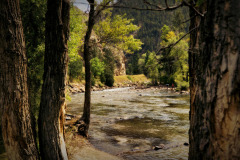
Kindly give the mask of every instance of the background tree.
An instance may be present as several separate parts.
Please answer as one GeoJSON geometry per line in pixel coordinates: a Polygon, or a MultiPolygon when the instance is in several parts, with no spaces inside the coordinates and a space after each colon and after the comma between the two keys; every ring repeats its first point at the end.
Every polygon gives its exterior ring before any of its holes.
{"type": "Polygon", "coordinates": [[[67,71],[68,59],[68,46],[67,44],[69,32],[70,4],[70,0],[48,0],[47,4],[46,25],[46,38],[45,43],[46,49],[45,51],[43,84],[42,89],[41,101],[39,119],[39,129],[40,151],[41,156],[43,159],[56,160],[68,159],[64,139],[64,122],[65,100],[65,91],[67,71]]]}
{"type": "Polygon", "coordinates": [[[90,70],[91,65],[90,61],[91,59],[89,41],[90,43],[90,37],[96,20],[95,13],[95,4],[94,6],[95,0],[88,0],[88,1],[90,5],[90,9],[88,23],[87,31],[84,40],[84,53],[85,71],[85,90],[84,105],[83,114],[81,118],[78,123],[82,124],[78,127],[78,132],[84,136],[88,137],[88,132],[90,121],[91,102],[91,68],[90,70]]]}
{"type": "MultiPolygon", "coordinates": [[[[151,11],[151,6],[146,5],[146,3],[143,3],[143,0],[118,0],[118,4],[127,8],[113,8],[113,15],[125,15],[129,19],[134,19],[132,23],[141,27],[135,36],[136,39],[140,39],[143,43],[142,50],[136,51],[132,54],[127,55],[127,61],[126,66],[127,74],[139,74],[143,73],[142,70],[139,70],[138,61],[142,54],[147,53],[147,51],[158,53],[159,47],[160,49],[161,37],[162,33],[161,29],[164,25],[171,26],[179,24],[188,19],[189,14],[188,13],[188,8],[184,6],[170,11],[172,12],[151,11]],[[129,9],[132,7],[137,8],[141,8],[141,10],[135,9],[129,9]],[[179,17],[184,18],[184,20],[178,19],[179,17]]],[[[165,0],[148,0],[146,1],[164,7],[166,7],[165,0]]],[[[187,21],[186,25],[181,25],[182,30],[181,32],[187,32],[189,24],[187,21]]],[[[177,4],[182,1],[167,0],[169,6],[173,6],[175,3],[177,4]]],[[[154,6],[153,9],[157,9],[154,6]]]]}
{"type": "Polygon", "coordinates": [[[94,30],[98,36],[103,47],[108,46],[112,46],[118,48],[122,50],[126,53],[132,53],[135,51],[140,50],[143,44],[139,39],[135,39],[133,35],[135,32],[136,34],[140,27],[137,26],[132,23],[133,19],[127,19],[125,15],[121,16],[122,15],[116,15],[112,16],[112,11],[108,9],[108,10],[104,11],[101,16],[102,16],[101,21],[100,21],[95,25],[94,30]]]}
{"type": "Polygon", "coordinates": [[[104,58],[103,60],[105,64],[104,73],[104,77],[101,77],[102,80],[101,81],[105,82],[106,85],[112,87],[114,83],[114,73],[115,63],[115,59],[113,58],[114,56],[112,52],[109,48],[104,48],[104,50],[103,50],[105,53],[104,58]]]}
{"type": "Polygon", "coordinates": [[[157,85],[159,81],[159,66],[158,62],[159,56],[157,56],[155,52],[147,52],[146,54],[142,54],[141,58],[139,60],[139,65],[146,74],[147,77],[151,79],[153,85],[157,85]]]}
{"type": "Polygon", "coordinates": [[[88,132],[90,121],[91,101],[91,62],[90,64],[91,57],[90,52],[91,54],[90,40],[91,34],[94,26],[97,20],[102,12],[113,0],[105,0],[100,3],[103,5],[99,5],[95,7],[95,0],[88,0],[90,7],[90,8],[87,31],[84,40],[84,52],[85,72],[85,92],[84,105],[83,114],[81,118],[79,119],[78,123],[80,123],[80,125],[78,128],[79,133],[83,135],[84,136],[88,137],[88,132]]]}
{"type": "Polygon", "coordinates": [[[100,41],[96,43],[101,45],[103,48],[103,53],[97,54],[93,53],[93,57],[97,56],[100,60],[104,62],[105,68],[104,72],[101,77],[101,82],[108,86],[113,86],[114,80],[114,72],[115,68],[119,65],[121,65],[120,60],[120,56],[125,58],[126,53],[127,54],[131,54],[136,51],[141,50],[142,43],[139,39],[135,39],[134,36],[140,28],[132,23],[133,19],[127,19],[125,15],[121,16],[122,15],[112,15],[112,9],[105,9],[100,16],[99,20],[97,22],[94,26],[94,30],[99,40],[100,41]],[[123,52],[123,55],[121,55],[121,52],[123,52]]]}
{"type": "MultiPolygon", "coordinates": [[[[189,159],[240,159],[240,137],[239,133],[240,123],[240,96],[239,92],[240,84],[240,49],[239,45],[240,39],[240,34],[239,30],[240,22],[240,11],[240,0],[234,0],[230,1],[210,0],[203,1],[198,0],[197,3],[199,7],[198,9],[203,13],[207,11],[204,17],[197,16],[191,20],[190,30],[199,26],[198,30],[191,33],[190,49],[189,53],[190,73],[191,104],[190,109],[190,127],[189,138],[190,142],[189,159]]],[[[190,17],[195,16],[196,12],[190,9],[190,17]]]]}
{"type": "Polygon", "coordinates": [[[2,135],[4,140],[4,144],[7,152],[8,159],[12,160],[21,159],[38,159],[38,153],[32,124],[32,120],[30,115],[28,91],[27,82],[27,62],[23,32],[22,20],[21,19],[19,1],[17,0],[1,0],[0,3],[0,38],[0,89],[0,104],[2,128],[2,135]]]}
{"type": "Polygon", "coordinates": [[[103,61],[102,63],[99,58],[95,57],[96,58],[92,58],[90,62],[91,62],[91,69],[92,73],[95,78],[100,78],[101,75],[104,74],[104,70],[105,66],[103,61]]]}
{"type": "MultiPolygon", "coordinates": [[[[188,69],[189,71],[188,62],[188,47],[189,49],[188,43],[189,39],[188,38],[184,38],[175,45],[172,47],[161,52],[160,63],[160,81],[161,81],[166,84],[166,83],[170,84],[175,83],[177,86],[177,90],[184,90],[188,89],[189,85],[188,80],[188,69]]],[[[180,28],[174,27],[177,31],[173,31],[166,25],[161,29],[163,34],[162,34],[161,38],[162,38],[161,46],[163,47],[167,47],[172,44],[176,43],[185,33],[181,32],[180,33],[180,28]]]]}

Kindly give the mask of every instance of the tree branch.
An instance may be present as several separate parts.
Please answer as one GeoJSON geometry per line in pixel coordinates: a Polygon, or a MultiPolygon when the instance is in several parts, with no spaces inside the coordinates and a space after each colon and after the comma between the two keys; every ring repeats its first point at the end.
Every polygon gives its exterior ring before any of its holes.
{"type": "Polygon", "coordinates": [[[160,52],[166,50],[166,49],[170,49],[170,50],[176,45],[184,38],[189,34],[198,28],[200,27],[198,26],[197,26],[193,28],[179,39],[174,43],[171,44],[166,47],[160,48],[157,53],[158,54],[160,54],[160,52]]]}
{"type": "Polygon", "coordinates": [[[157,8],[156,10],[159,11],[169,11],[174,10],[183,6],[184,4],[184,2],[181,2],[180,4],[170,7],[169,6],[167,0],[165,0],[165,2],[166,8],[164,8],[158,5],[156,5],[147,1],[148,0],[144,0],[144,3],[150,6],[153,6],[157,8]]]}
{"type": "Polygon", "coordinates": [[[165,0],[165,5],[166,3],[167,8],[169,8],[168,4],[168,0],[165,0]]]}
{"type": "Polygon", "coordinates": [[[99,6],[103,7],[100,9],[96,9],[97,12],[96,13],[94,17],[94,18],[98,18],[98,17],[102,11],[106,9],[107,7],[111,2],[110,0],[107,2],[105,3],[107,4],[101,5],[96,5],[99,6]]]}
{"type": "MultiPolygon", "coordinates": [[[[188,1],[183,0],[180,4],[173,6],[170,7],[168,4],[167,0],[165,0],[166,7],[164,8],[158,5],[151,3],[146,0],[143,0],[143,1],[147,6],[151,6],[156,8],[143,8],[128,6],[118,5],[118,3],[114,3],[113,5],[108,5],[110,6],[100,4],[97,6],[101,6],[107,8],[116,8],[127,9],[131,9],[143,11],[171,11],[181,7],[185,6],[189,7],[195,11],[197,15],[203,17],[205,13],[200,13],[194,6],[187,2],[188,1]]],[[[74,3],[86,4],[88,3],[80,2],[76,2],[74,3]]],[[[90,5],[92,4],[90,3],[89,3],[90,5]]],[[[96,5],[98,4],[93,4],[96,5]]]]}
{"type": "Polygon", "coordinates": [[[195,14],[195,15],[191,17],[191,18],[186,20],[182,22],[181,23],[181,24],[186,23],[191,20],[197,16],[197,14],[195,14]]]}
{"type": "Polygon", "coordinates": [[[204,13],[200,13],[194,6],[187,2],[188,1],[183,0],[184,5],[187,6],[195,11],[196,14],[202,17],[204,17],[204,16],[206,12],[204,13]]]}

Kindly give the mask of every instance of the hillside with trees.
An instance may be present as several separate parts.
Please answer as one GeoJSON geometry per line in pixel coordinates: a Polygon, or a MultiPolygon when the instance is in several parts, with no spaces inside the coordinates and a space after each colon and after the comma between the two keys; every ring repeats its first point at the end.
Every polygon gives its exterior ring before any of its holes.
{"type": "MultiPolygon", "coordinates": [[[[92,61],[91,59],[92,77],[92,84],[95,85],[95,81],[99,82],[108,86],[113,86],[114,80],[113,75],[122,75],[126,74],[125,63],[125,54],[132,54],[133,52],[141,49],[142,42],[138,39],[135,39],[132,33],[137,32],[140,28],[136,25],[132,24],[133,19],[128,19],[124,16],[117,15],[112,17],[112,10],[108,9],[102,13],[100,18],[93,28],[93,31],[90,38],[90,45],[92,46],[91,53],[92,61]]],[[[84,36],[87,28],[86,23],[87,19],[87,15],[77,8],[73,6],[70,12],[72,18],[70,21],[70,29],[69,52],[69,81],[78,80],[83,80],[85,75],[84,74],[84,58],[83,52],[84,36]]]]}
{"type": "MultiPolygon", "coordinates": [[[[161,46],[160,44],[162,40],[161,36],[162,34],[161,28],[165,25],[170,26],[174,31],[177,30],[181,32],[187,32],[189,23],[181,23],[188,19],[188,11],[187,7],[183,7],[178,9],[171,12],[160,12],[148,10],[144,10],[124,9],[119,9],[117,8],[113,10],[113,14],[125,15],[129,18],[134,19],[133,23],[141,27],[136,34],[136,38],[139,38],[143,43],[142,50],[136,52],[132,55],[127,56],[128,61],[127,62],[127,74],[138,74],[143,73],[139,68],[138,64],[138,60],[143,53],[152,52],[158,52],[161,46]]],[[[146,4],[141,3],[137,0],[130,0],[132,1],[124,0],[119,0],[120,5],[127,6],[132,6],[140,8],[146,8],[146,4]]],[[[148,2],[164,5],[164,0],[158,1],[152,0],[148,2]]],[[[169,1],[169,4],[173,4],[173,1],[169,1]]]]}

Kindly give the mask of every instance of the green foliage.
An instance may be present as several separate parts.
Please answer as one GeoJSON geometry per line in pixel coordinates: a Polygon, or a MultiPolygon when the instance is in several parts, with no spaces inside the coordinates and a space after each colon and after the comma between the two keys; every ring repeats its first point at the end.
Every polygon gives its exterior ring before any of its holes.
{"type": "Polygon", "coordinates": [[[157,57],[155,52],[147,52],[146,54],[142,54],[142,55],[138,62],[140,67],[141,67],[143,71],[144,70],[145,75],[152,80],[152,84],[157,85],[159,80],[158,81],[159,77],[159,72],[158,70],[159,66],[158,61],[158,57],[157,57]]]}
{"type": "MultiPolygon", "coordinates": [[[[188,11],[188,7],[182,7],[177,10],[176,10],[169,12],[159,12],[147,11],[141,10],[143,11],[129,9],[119,8],[115,8],[113,11],[113,15],[122,15],[126,14],[126,17],[130,19],[134,19],[133,24],[137,25],[141,27],[137,33],[136,34],[136,38],[140,39],[144,44],[142,45],[142,49],[141,53],[145,53],[148,51],[155,51],[160,47],[159,45],[161,41],[159,37],[161,36],[161,30],[160,30],[165,24],[169,26],[173,25],[172,24],[172,17],[174,17],[175,12],[179,12],[183,13],[184,19],[187,20],[189,16],[188,11]]],[[[119,4],[125,6],[142,8],[146,8],[146,5],[139,0],[118,0],[119,4]]],[[[158,5],[165,6],[165,0],[148,0],[148,2],[158,5]]],[[[176,3],[176,1],[170,0],[168,0],[169,5],[172,5],[176,3]]],[[[184,29],[186,32],[188,28],[188,23],[184,29]]]]}
{"type": "Polygon", "coordinates": [[[115,61],[114,56],[112,52],[109,48],[104,48],[103,51],[105,52],[103,60],[105,64],[104,76],[101,77],[101,82],[108,86],[112,87],[114,83],[114,77],[115,61]]]}
{"type": "Polygon", "coordinates": [[[135,53],[131,55],[127,55],[127,59],[128,59],[127,63],[126,72],[127,74],[134,75],[143,73],[143,72],[142,68],[138,66],[138,61],[140,57],[140,54],[139,54],[135,52],[135,53]]]}
{"type": "Polygon", "coordinates": [[[95,58],[91,59],[90,63],[91,61],[91,69],[92,75],[96,78],[100,78],[103,73],[104,75],[105,66],[104,62],[101,62],[100,59],[99,60],[96,56],[95,58]]]}
{"type": "Polygon", "coordinates": [[[70,80],[77,79],[81,79],[85,76],[82,74],[84,74],[82,70],[83,68],[83,60],[81,56],[77,55],[76,55],[72,57],[71,56],[70,61],[68,67],[70,80]]]}
{"type": "Polygon", "coordinates": [[[169,32],[170,31],[170,27],[166,25],[164,25],[161,29],[162,35],[161,33],[161,37],[162,41],[163,41],[167,42],[168,40],[166,36],[169,32]]]}
{"type": "MultiPolygon", "coordinates": [[[[163,67],[167,67],[171,64],[172,68],[171,72],[167,73],[167,74],[162,72],[161,76],[165,76],[164,77],[168,74],[170,79],[171,78],[172,79],[173,78],[179,89],[182,89],[190,87],[188,85],[188,39],[183,39],[170,50],[165,51],[160,59],[162,59],[162,62],[161,69],[159,70],[166,71],[166,68],[163,67]]],[[[169,31],[168,33],[164,35],[163,40],[161,43],[162,47],[167,46],[171,44],[173,44],[185,33],[176,33],[172,31],[169,31]]]]}
{"type": "Polygon", "coordinates": [[[106,67],[104,72],[105,80],[106,80],[105,83],[107,86],[112,87],[114,83],[114,74],[112,69],[110,68],[108,67],[110,66],[106,67]]]}
{"type": "Polygon", "coordinates": [[[85,17],[82,12],[82,11],[75,7],[72,7],[70,11],[70,36],[68,44],[69,58],[69,74],[70,80],[75,79],[79,79],[83,78],[83,74],[82,70],[83,64],[83,60],[81,56],[79,54],[80,48],[83,44],[83,39],[85,34],[86,28],[86,26],[84,22],[85,18],[85,17]]]}
{"type": "Polygon", "coordinates": [[[114,76],[115,60],[113,54],[110,49],[104,48],[104,50],[103,50],[105,53],[103,57],[97,54],[96,57],[91,60],[91,66],[92,78],[92,82],[91,80],[92,85],[95,85],[97,79],[100,79],[101,83],[103,83],[108,86],[112,87],[114,83],[114,76]]]}
{"type": "Polygon", "coordinates": [[[96,33],[100,39],[100,42],[103,46],[110,45],[114,46],[123,50],[127,53],[133,53],[133,51],[136,51],[141,49],[142,42],[138,39],[135,39],[133,35],[131,35],[139,29],[140,28],[136,25],[132,24],[133,19],[127,19],[125,15],[121,16],[122,15],[116,15],[112,17],[111,11],[109,9],[108,11],[104,13],[103,17],[105,18],[96,24],[94,29],[96,33]]]}
{"type": "MultiPolygon", "coordinates": [[[[170,49],[168,49],[163,52],[160,53],[162,54],[157,56],[155,52],[149,52],[142,54],[138,61],[139,70],[141,70],[145,75],[151,79],[153,84],[158,84],[158,82],[166,84],[172,84],[172,83],[176,84],[179,89],[185,89],[189,87],[188,84],[188,39],[183,39],[173,47],[170,49]]],[[[179,34],[179,29],[177,28],[176,27],[177,31],[172,31],[170,27],[166,25],[164,25],[162,29],[161,28],[162,34],[161,36],[162,42],[160,43],[162,47],[166,47],[170,45],[175,43],[184,33],[180,32],[179,34]]]]}
{"type": "MultiPolygon", "coordinates": [[[[143,42],[142,50],[137,51],[133,54],[128,56],[127,67],[127,74],[140,74],[144,72],[138,65],[138,60],[142,53],[146,53],[148,51],[152,52],[153,51],[158,51],[160,47],[161,38],[162,34],[161,28],[165,25],[170,26],[181,23],[188,19],[189,19],[188,7],[182,7],[178,9],[170,12],[161,12],[143,11],[120,8],[113,9],[113,15],[126,15],[126,18],[130,19],[134,19],[132,23],[136,25],[140,26],[140,28],[136,34],[134,34],[135,37],[143,42]],[[182,18],[182,14],[184,18],[177,21],[178,17],[182,18]]],[[[145,4],[138,0],[118,0],[119,4],[125,6],[142,8],[146,8],[145,4]]],[[[148,2],[159,5],[164,6],[166,0],[148,0],[148,2]]],[[[181,28],[182,28],[181,32],[187,32],[189,27],[189,23],[185,23],[181,28]]],[[[168,0],[169,5],[172,5],[178,2],[173,0],[168,0]]],[[[171,65],[165,68],[168,70],[167,73],[171,71],[171,65]]]]}
{"type": "Polygon", "coordinates": [[[179,81],[178,79],[174,80],[176,81],[177,87],[176,89],[177,91],[188,90],[189,86],[189,82],[185,81],[181,81],[183,80],[179,81]]]}
{"type": "Polygon", "coordinates": [[[42,78],[44,70],[44,64],[45,42],[45,19],[46,7],[47,5],[46,0],[20,0],[21,15],[22,17],[23,27],[26,45],[26,50],[28,61],[28,82],[29,98],[30,108],[33,114],[36,116],[38,115],[38,109],[40,105],[41,90],[42,82],[43,84],[42,78]]]}

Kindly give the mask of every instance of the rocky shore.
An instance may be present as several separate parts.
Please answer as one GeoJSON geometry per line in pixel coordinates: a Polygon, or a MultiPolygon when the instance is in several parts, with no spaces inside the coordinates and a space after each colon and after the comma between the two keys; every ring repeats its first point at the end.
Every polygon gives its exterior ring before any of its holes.
{"type": "MultiPolygon", "coordinates": [[[[176,91],[176,88],[169,87],[166,85],[152,86],[148,84],[129,83],[128,83],[124,83],[126,84],[118,84],[112,87],[104,86],[92,86],[92,91],[101,91],[109,89],[119,88],[123,88],[130,87],[132,89],[144,89],[157,90],[155,89],[162,90],[167,90],[175,92],[179,94],[189,94],[189,91],[176,91]]],[[[69,94],[84,93],[85,91],[85,85],[80,83],[69,83],[67,89],[69,94]]]]}

